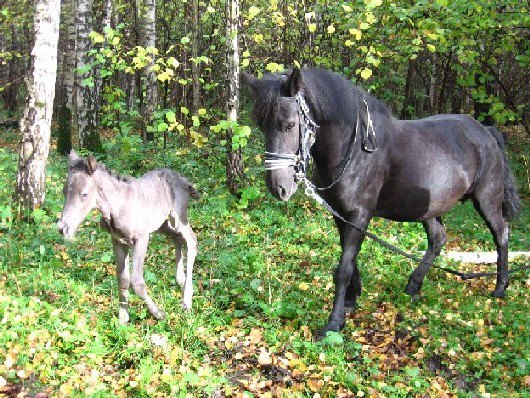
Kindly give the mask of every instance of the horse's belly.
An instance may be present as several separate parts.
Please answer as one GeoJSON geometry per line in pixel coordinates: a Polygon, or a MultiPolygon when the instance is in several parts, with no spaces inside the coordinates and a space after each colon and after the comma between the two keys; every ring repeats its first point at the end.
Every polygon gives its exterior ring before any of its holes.
{"type": "Polygon", "coordinates": [[[379,198],[376,210],[377,215],[386,218],[398,221],[420,221],[439,216],[449,210],[465,196],[469,189],[469,183],[463,179],[449,181],[443,179],[439,179],[431,184],[419,184],[415,185],[405,184],[395,184],[391,187],[382,189],[379,198]]]}

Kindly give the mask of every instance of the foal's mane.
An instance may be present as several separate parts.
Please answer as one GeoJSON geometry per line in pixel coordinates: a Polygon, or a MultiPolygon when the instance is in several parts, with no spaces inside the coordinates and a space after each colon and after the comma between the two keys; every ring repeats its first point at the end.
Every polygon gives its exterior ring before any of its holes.
{"type": "MultiPolygon", "coordinates": [[[[121,182],[129,182],[133,180],[133,177],[119,174],[109,169],[103,164],[98,162],[97,165],[97,170],[103,171],[113,178],[121,182]]],[[[86,173],[88,169],[87,159],[79,158],[69,165],[70,169],[76,171],[81,171],[86,173]]]]}
{"type": "MultiPolygon", "coordinates": [[[[357,108],[364,105],[363,99],[367,101],[371,114],[381,114],[388,117],[393,116],[388,106],[368,93],[360,87],[353,84],[348,80],[338,74],[326,70],[309,68],[301,70],[303,87],[303,94],[313,113],[317,123],[338,121],[351,124],[355,122],[357,115],[357,108]]],[[[290,95],[287,90],[286,83],[291,71],[277,74],[266,75],[257,82],[259,94],[255,99],[254,117],[261,128],[270,121],[274,114],[277,98],[290,95]]]]}

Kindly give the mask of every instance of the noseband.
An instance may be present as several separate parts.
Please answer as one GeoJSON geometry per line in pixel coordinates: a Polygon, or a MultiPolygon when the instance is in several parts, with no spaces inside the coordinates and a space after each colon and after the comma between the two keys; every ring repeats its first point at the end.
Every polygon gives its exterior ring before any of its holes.
{"type": "Polygon", "coordinates": [[[294,97],[287,97],[296,101],[298,105],[299,125],[299,146],[296,154],[277,153],[273,152],[265,152],[265,170],[276,170],[293,166],[295,170],[295,180],[298,182],[303,181],[306,176],[307,169],[311,158],[310,151],[315,141],[316,131],[319,127],[310,116],[308,106],[301,94],[299,93],[294,97]]]}

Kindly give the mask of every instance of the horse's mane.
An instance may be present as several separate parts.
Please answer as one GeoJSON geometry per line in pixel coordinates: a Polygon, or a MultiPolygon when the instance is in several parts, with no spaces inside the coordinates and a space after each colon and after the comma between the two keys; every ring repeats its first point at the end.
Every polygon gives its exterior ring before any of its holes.
{"type": "MultiPolygon", "coordinates": [[[[124,182],[131,182],[134,178],[130,176],[119,174],[109,169],[104,165],[98,161],[97,165],[97,169],[106,173],[111,177],[119,181],[124,182]]],[[[83,158],[79,158],[69,165],[71,170],[86,172],[87,170],[87,159],[83,158]]]]}
{"type": "MultiPolygon", "coordinates": [[[[325,69],[301,69],[304,89],[304,96],[318,122],[335,121],[354,123],[356,119],[356,110],[359,106],[364,105],[363,100],[367,101],[371,114],[379,113],[389,117],[393,116],[388,106],[368,93],[360,87],[353,84],[348,80],[337,74],[326,70],[325,69]]],[[[291,71],[282,73],[265,75],[262,79],[258,80],[257,87],[260,95],[256,99],[254,110],[254,117],[260,127],[271,120],[276,104],[276,98],[283,96],[289,96],[285,84],[291,71]]]]}

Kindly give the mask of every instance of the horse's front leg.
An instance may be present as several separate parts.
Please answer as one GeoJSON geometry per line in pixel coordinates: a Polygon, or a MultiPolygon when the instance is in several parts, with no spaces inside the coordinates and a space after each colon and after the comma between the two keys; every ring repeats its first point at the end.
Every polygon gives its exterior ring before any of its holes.
{"type": "Polygon", "coordinates": [[[165,317],[165,313],[161,310],[158,307],[148,294],[144,278],[144,262],[149,238],[149,234],[136,239],[133,245],[132,271],[131,274],[131,283],[133,291],[145,302],[150,313],[157,319],[162,319],[165,317]]]}
{"type": "Polygon", "coordinates": [[[127,246],[119,242],[113,238],[112,240],[114,253],[117,260],[117,265],[116,274],[118,282],[119,290],[118,298],[119,302],[119,314],[118,318],[120,324],[126,324],[129,319],[129,314],[128,310],[129,306],[128,300],[130,281],[129,256],[129,250],[127,246]]]}
{"type": "MultiPolygon", "coordinates": [[[[360,294],[360,280],[358,270],[354,273],[356,266],[356,258],[364,238],[364,234],[352,226],[339,221],[340,227],[342,252],[339,264],[334,273],[335,293],[333,308],[327,324],[317,335],[317,339],[325,338],[327,331],[338,331],[344,327],[345,321],[345,312],[346,304],[353,307],[356,296],[360,294]],[[353,278],[355,278],[354,285],[350,286],[353,278]]],[[[370,217],[366,214],[361,216],[350,218],[352,223],[357,226],[364,229],[367,227],[370,217]]]]}

